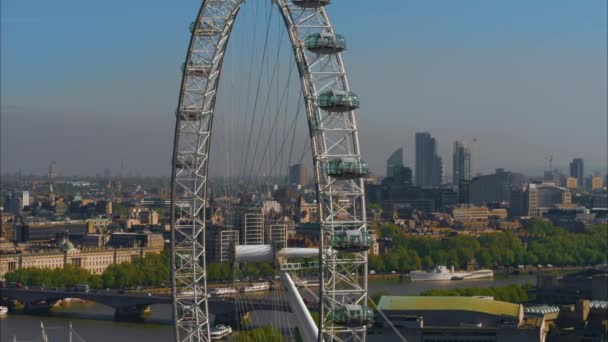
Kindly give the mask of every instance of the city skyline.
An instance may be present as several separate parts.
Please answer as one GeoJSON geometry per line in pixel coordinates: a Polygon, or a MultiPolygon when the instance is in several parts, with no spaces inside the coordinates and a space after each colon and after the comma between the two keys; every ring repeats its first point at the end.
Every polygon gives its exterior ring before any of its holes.
{"type": "Polygon", "coordinates": [[[490,2],[484,0],[379,2],[343,0],[190,0],[174,3],[150,0],[88,2],[2,1],[0,19],[0,165],[0,339],[23,340],[36,331],[48,342],[47,330],[60,331],[53,323],[68,323],[67,338],[199,342],[223,339],[243,341],[368,341],[485,340],[500,341],[603,340],[608,314],[608,188],[606,130],[608,89],[606,3],[557,0],[490,2]],[[561,168],[562,157],[572,162],[561,168]]]}
{"type": "MultiPolygon", "coordinates": [[[[59,168],[54,160],[47,167],[47,171],[34,171],[21,168],[14,170],[1,169],[1,174],[13,175],[20,172],[24,175],[41,176],[46,176],[47,178],[66,177],[91,177],[108,179],[118,177],[157,177],[166,178],[171,176],[168,174],[152,174],[142,173],[141,170],[123,166],[116,169],[105,167],[102,169],[82,174],[65,172],[59,168]],[[50,173],[51,165],[53,170],[53,177],[49,177],[50,173]]],[[[517,168],[500,167],[490,168],[482,172],[477,171],[471,146],[467,145],[470,154],[469,159],[470,177],[473,178],[479,176],[492,174],[498,169],[505,169],[510,171],[517,172],[529,177],[535,178],[542,178],[544,172],[549,171],[548,162],[548,158],[554,156],[548,156],[542,159],[543,165],[529,173],[524,170],[517,168]]],[[[454,174],[453,171],[454,167],[453,162],[454,150],[452,150],[448,160],[450,165],[443,165],[443,156],[439,156],[442,160],[442,183],[452,183],[454,174]]],[[[572,175],[573,160],[583,160],[585,159],[575,157],[568,160],[564,160],[562,165],[553,163],[551,170],[559,172],[563,175],[570,176],[572,175]]],[[[405,157],[405,153],[402,147],[399,147],[385,159],[384,171],[374,169],[370,169],[370,174],[383,177],[388,177],[387,170],[387,162],[396,152],[401,151],[405,157]]],[[[584,177],[606,177],[608,173],[600,167],[592,167],[589,171],[586,167],[583,173],[584,177]]],[[[416,164],[414,160],[406,161],[404,156],[401,161],[403,167],[410,168],[414,173],[416,164]]],[[[281,176],[290,179],[293,166],[307,166],[300,164],[294,164],[289,166],[289,171],[281,176]]],[[[221,179],[225,175],[215,175],[211,177],[221,179]]],[[[411,160],[415,158],[415,150],[412,150],[412,156],[411,160]]],[[[242,176],[234,175],[229,176],[238,178],[242,176]]],[[[307,177],[311,176],[306,169],[307,177]]]]}
{"type": "MultiPolygon", "coordinates": [[[[474,148],[475,172],[487,173],[499,167],[529,174],[543,174],[546,156],[555,155],[554,165],[565,169],[572,158],[583,157],[588,171],[606,173],[606,3],[594,0],[583,4],[568,1],[512,2],[500,6],[501,16],[496,15],[496,6],[477,1],[439,6],[407,1],[365,12],[362,3],[332,3],[333,10],[343,14],[334,18],[349,42],[348,62],[353,86],[362,99],[359,121],[363,154],[374,172],[382,173],[387,153],[397,146],[405,146],[405,164],[412,166],[414,132],[429,131],[437,138],[439,153],[443,160],[450,160],[453,140],[478,141],[474,148]],[[368,20],[380,21],[383,34],[351,24],[363,12],[368,20]],[[382,53],[383,64],[370,63],[372,55],[367,48],[371,43],[382,53]],[[395,45],[396,34],[404,38],[395,45]],[[542,26],[537,19],[542,12],[542,26]]],[[[56,160],[62,174],[94,174],[107,167],[116,172],[121,162],[138,152],[138,162],[128,162],[127,168],[145,175],[169,174],[170,145],[183,45],[187,42],[190,12],[198,5],[197,0],[170,6],[150,6],[149,20],[168,24],[150,27],[156,40],[138,39],[138,3],[122,6],[119,14],[111,3],[94,4],[96,11],[60,3],[50,6],[40,3],[33,12],[28,4],[7,1],[2,4],[2,63],[1,67],[2,171],[45,172],[50,160],[56,160]],[[105,17],[112,14],[121,31],[101,29],[105,17]],[[46,51],[46,63],[33,63],[33,49],[46,51]],[[41,40],[33,23],[44,22],[49,39],[41,40]],[[151,57],[133,66],[132,60],[142,51],[151,57]],[[75,41],[83,42],[83,49],[69,50],[75,41]],[[149,51],[159,45],[166,47],[161,53],[149,51]],[[88,27],[83,32],[72,30],[75,26],[88,27]],[[103,71],[90,72],[90,64],[103,71]],[[121,56],[111,53],[114,49],[121,49],[121,56]],[[94,156],[85,163],[83,156],[94,156]]],[[[445,177],[452,172],[446,168],[445,177]]]]}

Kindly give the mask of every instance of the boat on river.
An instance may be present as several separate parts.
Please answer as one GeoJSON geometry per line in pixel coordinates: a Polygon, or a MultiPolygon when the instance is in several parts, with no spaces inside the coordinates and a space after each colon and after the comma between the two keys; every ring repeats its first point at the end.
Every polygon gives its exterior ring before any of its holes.
{"type": "Polygon", "coordinates": [[[217,325],[211,329],[211,339],[214,340],[220,340],[227,336],[228,336],[232,333],[232,329],[230,326],[226,325],[217,325]]]}
{"type": "Polygon", "coordinates": [[[250,286],[246,287],[243,288],[243,291],[246,292],[250,292],[265,291],[270,289],[270,284],[266,282],[267,283],[255,283],[250,286]]]}
{"type": "Polygon", "coordinates": [[[236,294],[238,289],[227,287],[224,288],[213,288],[209,289],[209,293],[212,295],[216,295],[218,296],[236,294]]]}
{"type": "Polygon", "coordinates": [[[456,271],[452,268],[453,269],[449,269],[445,266],[441,265],[436,267],[430,271],[414,271],[410,272],[410,279],[413,281],[434,281],[457,280],[475,279],[488,278],[492,278],[494,274],[493,270],[486,269],[470,271],[456,271]]]}

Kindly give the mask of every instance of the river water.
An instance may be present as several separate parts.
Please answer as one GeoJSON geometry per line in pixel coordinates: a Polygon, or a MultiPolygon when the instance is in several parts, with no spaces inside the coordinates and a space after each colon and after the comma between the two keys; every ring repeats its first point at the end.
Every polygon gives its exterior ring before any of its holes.
{"type": "MultiPolygon", "coordinates": [[[[123,342],[145,341],[149,342],[172,341],[173,337],[173,328],[171,324],[171,309],[169,305],[152,305],[150,313],[143,322],[135,323],[117,322],[113,321],[114,309],[95,303],[69,304],[53,310],[50,316],[36,316],[10,313],[0,320],[0,342],[13,342],[13,336],[17,336],[17,341],[41,341],[41,321],[45,326],[50,342],[62,342],[67,341],[68,324],[71,320],[75,332],[73,341],[100,342],[123,342]]],[[[536,277],[531,275],[522,275],[505,278],[432,282],[411,282],[407,279],[369,280],[369,295],[382,291],[395,295],[416,295],[425,290],[442,288],[469,287],[499,287],[514,284],[536,284],[536,277]]],[[[256,312],[252,319],[253,323],[267,324],[277,319],[267,312],[256,312]]],[[[283,325],[291,325],[290,314],[283,313],[283,325]]]]}

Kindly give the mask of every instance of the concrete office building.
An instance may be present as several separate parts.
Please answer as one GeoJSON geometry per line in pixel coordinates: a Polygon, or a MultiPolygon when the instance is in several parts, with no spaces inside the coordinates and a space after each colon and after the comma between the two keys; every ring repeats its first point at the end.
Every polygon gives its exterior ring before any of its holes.
{"type": "Polygon", "coordinates": [[[603,179],[600,177],[592,177],[591,182],[591,190],[599,190],[603,189],[604,185],[603,179]]]}
{"type": "Polygon", "coordinates": [[[509,202],[510,202],[509,211],[509,217],[516,218],[528,216],[528,199],[527,186],[518,187],[511,190],[509,202]]]}
{"type": "Polygon", "coordinates": [[[5,210],[10,213],[16,214],[20,214],[25,207],[29,207],[30,201],[29,191],[19,191],[9,194],[5,199],[5,210]]]}
{"type": "Polygon", "coordinates": [[[67,239],[60,240],[60,248],[52,250],[32,252],[13,252],[0,254],[0,277],[4,276],[4,274],[24,268],[44,268],[49,269],[62,268],[66,265],[71,264],[84,268],[94,274],[101,274],[109,266],[116,264],[127,262],[131,262],[150,253],[161,253],[164,247],[162,236],[158,235],[151,239],[152,243],[141,246],[137,248],[88,248],[78,249],[67,239]]]}
{"type": "MultiPolygon", "coordinates": [[[[498,301],[491,298],[467,297],[415,296],[382,296],[378,307],[408,342],[441,342],[445,341],[498,342],[517,341],[521,342],[536,341],[544,341],[544,335],[543,326],[527,325],[524,316],[524,309],[522,305],[498,301]]],[[[378,317],[378,325],[383,328],[379,331],[374,331],[373,340],[388,342],[403,340],[389,326],[383,317],[378,317]]]]}
{"type": "Polygon", "coordinates": [[[402,167],[404,167],[403,156],[403,148],[399,148],[393,152],[389,157],[386,162],[386,176],[389,177],[395,177],[395,175],[399,170],[402,167]]]}
{"type": "Polygon", "coordinates": [[[475,220],[487,220],[492,217],[500,219],[507,219],[507,211],[502,208],[490,209],[485,206],[464,206],[462,207],[456,207],[452,209],[452,216],[455,221],[459,221],[461,222],[475,220]]]}
{"type": "Polygon", "coordinates": [[[568,177],[566,181],[566,188],[571,189],[576,189],[578,186],[578,179],[574,177],[568,177]]]}
{"type": "Polygon", "coordinates": [[[84,221],[58,222],[52,221],[47,221],[43,222],[27,222],[24,224],[17,224],[14,227],[17,232],[14,236],[14,242],[37,242],[39,243],[53,241],[66,235],[72,240],[78,241],[86,237],[89,231],[88,223],[84,221]]]}
{"type": "Polygon", "coordinates": [[[453,184],[457,186],[459,185],[461,181],[467,181],[471,180],[471,152],[469,146],[460,141],[454,142],[453,159],[453,184]]]}
{"type": "Polygon", "coordinates": [[[300,164],[296,164],[289,167],[289,180],[290,184],[302,185],[300,186],[305,187],[308,185],[308,171],[304,165],[300,164]]]}
{"type": "Polygon", "coordinates": [[[240,232],[229,226],[213,226],[208,229],[206,245],[207,245],[207,258],[216,262],[228,262],[233,260],[234,246],[238,245],[239,243],[240,232]]]}
{"type": "Polygon", "coordinates": [[[512,174],[509,172],[499,168],[494,174],[481,176],[473,178],[469,186],[469,200],[471,204],[482,204],[492,202],[498,202],[509,201],[512,184],[512,174]]]}
{"type": "Polygon", "coordinates": [[[159,216],[157,212],[148,208],[136,207],[128,209],[127,224],[127,228],[131,228],[134,225],[157,225],[159,222],[159,216]]]}
{"type": "Polygon", "coordinates": [[[584,162],[582,158],[574,158],[570,164],[570,177],[572,177],[577,178],[580,186],[584,186],[584,162]]]}
{"type": "Polygon", "coordinates": [[[556,186],[552,184],[529,184],[527,192],[527,200],[528,216],[535,217],[540,217],[552,207],[559,205],[567,205],[571,204],[571,195],[570,191],[564,188],[556,186]]]}
{"type": "Polygon", "coordinates": [[[433,187],[441,185],[442,181],[443,171],[442,159],[437,155],[437,144],[435,139],[427,132],[423,132],[421,133],[416,133],[415,144],[416,153],[415,154],[416,163],[415,168],[415,182],[417,186],[424,187],[433,187]]]}
{"type": "Polygon", "coordinates": [[[536,295],[540,302],[548,304],[568,304],[575,303],[581,299],[591,299],[595,300],[608,301],[608,272],[600,269],[590,269],[562,276],[548,273],[539,273],[537,277],[536,290],[536,295]]]}
{"type": "Polygon", "coordinates": [[[231,260],[233,252],[234,246],[238,244],[239,240],[239,231],[232,229],[221,230],[216,243],[216,253],[215,258],[217,262],[226,262],[231,260]]]}
{"type": "Polygon", "coordinates": [[[287,224],[283,222],[279,221],[271,221],[268,225],[268,230],[267,234],[268,238],[268,242],[274,245],[278,249],[287,247],[287,224]]]}
{"type": "Polygon", "coordinates": [[[591,207],[600,209],[601,208],[608,209],[608,191],[606,190],[595,190],[590,194],[591,200],[591,207]]]}
{"type": "Polygon", "coordinates": [[[253,208],[244,213],[242,241],[244,245],[259,245],[264,244],[264,216],[259,208],[253,208]]]}

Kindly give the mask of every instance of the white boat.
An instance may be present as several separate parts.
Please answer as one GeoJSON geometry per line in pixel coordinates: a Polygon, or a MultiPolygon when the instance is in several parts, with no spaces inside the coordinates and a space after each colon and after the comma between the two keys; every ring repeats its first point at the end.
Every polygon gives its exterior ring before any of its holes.
{"type": "Polygon", "coordinates": [[[229,326],[225,325],[216,325],[216,326],[212,328],[210,335],[212,340],[219,340],[231,334],[233,329],[229,326]]]}
{"type": "Polygon", "coordinates": [[[244,292],[252,292],[269,290],[270,288],[270,284],[268,283],[256,283],[244,288],[244,292]]]}
{"type": "Polygon", "coordinates": [[[0,316],[2,316],[7,315],[8,311],[8,307],[4,306],[0,306],[0,316]]]}
{"type": "Polygon", "coordinates": [[[486,269],[471,271],[456,271],[448,269],[446,266],[437,266],[431,271],[414,271],[410,272],[410,279],[413,281],[431,281],[460,280],[469,279],[492,278],[494,274],[492,270],[486,269]]]}
{"type": "Polygon", "coordinates": [[[236,294],[237,292],[238,291],[234,288],[211,288],[210,290],[209,288],[209,293],[213,295],[222,296],[220,295],[236,294]]]}

